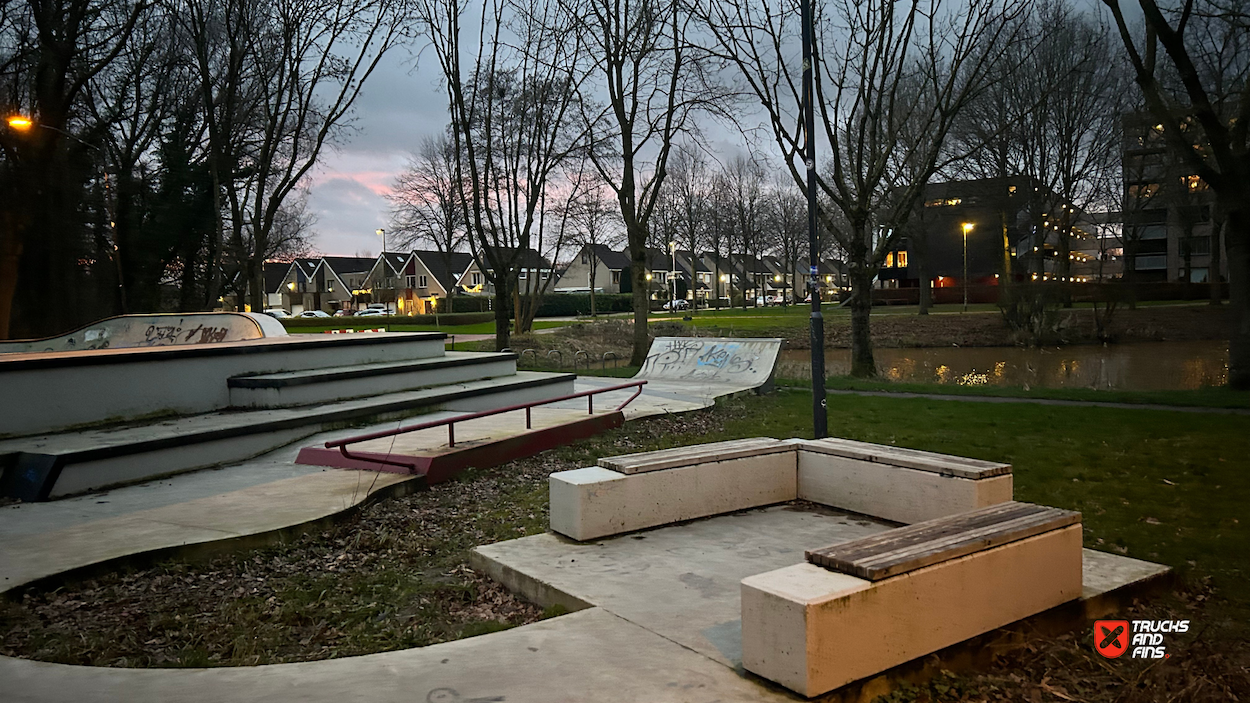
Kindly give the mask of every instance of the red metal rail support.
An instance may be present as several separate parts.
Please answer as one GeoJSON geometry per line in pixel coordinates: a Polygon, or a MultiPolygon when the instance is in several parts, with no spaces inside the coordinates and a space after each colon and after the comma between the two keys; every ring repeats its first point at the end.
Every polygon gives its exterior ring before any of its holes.
{"type": "Polygon", "coordinates": [[[325,443],[326,448],[338,448],[341,454],[348,459],[374,462],[404,467],[414,472],[419,469],[413,463],[375,457],[361,457],[350,454],[346,445],[447,425],[448,429],[449,446],[455,447],[454,423],[476,419],[519,410],[526,410],[526,429],[532,429],[531,409],[537,406],[584,397],[588,399],[588,414],[594,415],[593,395],[631,388],[636,388],[635,392],[615,409],[619,411],[638,397],[647,381],[641,380],[561,396],[538,401],[534,401],[427,422],[391,430],[384,430],[350,437],[325,443]]]}

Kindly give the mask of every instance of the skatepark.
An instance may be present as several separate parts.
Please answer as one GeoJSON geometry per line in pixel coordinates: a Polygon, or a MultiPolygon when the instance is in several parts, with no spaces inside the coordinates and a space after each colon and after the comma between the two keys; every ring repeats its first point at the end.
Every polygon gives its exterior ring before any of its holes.
{"type": "MultiPolygon", "coordinates": [[[[98,668],[1,658],[6,697],[20,701],[439,700],[792,700],[824,695],[864,701],[909,677],[923,676],[1005,627],[1080,627],[1167,576],[1167,567],[1081,547],[1081,514],[1014,501],[1011,465],[858,442],[762,437],[599,458],[595,465],[550,476],[550,532],[476,547],[472,565],[526,600],[570,613],[506,631],[414,649],[296,664],[179,670],[98,668]]],[[[447,352],[440,333],[327,335],[296,338],[263,330],[253,338],[86,350],[0,354],[0,381],[31,400],[3,416],[4,492],[23,501],[0,512],[0,588],[8,592],[152,557],[257,544],[315,525],[370,501],[421,490],[471,467],[501,464],[645,417],[708,408],[719,398],[769,389],[780,341],[659,337],[633,380],[517,371],[515,354],[447,352]]]]}

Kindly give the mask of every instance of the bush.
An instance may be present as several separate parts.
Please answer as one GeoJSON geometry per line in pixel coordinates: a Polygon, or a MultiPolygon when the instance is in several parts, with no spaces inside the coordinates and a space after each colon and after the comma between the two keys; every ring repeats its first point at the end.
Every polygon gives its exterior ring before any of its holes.
{"type": "Polygon", "coordinates": [[[452,309],[455,314],[478,312],[476,313],[487,312],[493,309],[491,305],[492,299],[490,296],[480,296],[458,295],[449,300],[440,300],[438,310],[452,309]]]}
{"type": "MultiPolygon", "coordinates": [[[[590,294],[552,294],[545,297],[537,312],[535,317],[550,317],[584,315],[589,315],[591,311],[590,294]]],[[[597,313],[616,312],[627,312],[632,310],[632,294],[596,294],[595,299],[595,309],[597,313]]]]}

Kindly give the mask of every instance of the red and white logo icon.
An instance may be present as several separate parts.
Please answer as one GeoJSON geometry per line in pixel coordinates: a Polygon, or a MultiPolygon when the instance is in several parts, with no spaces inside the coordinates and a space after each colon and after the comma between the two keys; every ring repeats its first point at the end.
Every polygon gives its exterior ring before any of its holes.
{"type": "Polygon", "coordinates": [[[1131,636],[1129,622],[1125,620],[1099,620],[1094,623],[1093,639],[1096,652],[1107,658],[1117,658],[1124,654],[1128,648],[1131,636]]]}

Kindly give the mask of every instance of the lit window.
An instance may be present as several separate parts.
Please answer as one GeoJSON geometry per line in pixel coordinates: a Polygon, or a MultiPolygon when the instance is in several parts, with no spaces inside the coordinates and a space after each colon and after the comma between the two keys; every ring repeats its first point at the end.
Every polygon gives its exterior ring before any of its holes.
{"type": "Polygon", "coordinates": [[[332,280],[327,280],[326,284],[326,288],[327,292],[334,292],[334,284],[332,280]]]}
{"type": "Polygon", "coordinates": [[[1128,187],[1128,194],[1130,198],[1148,199],[1153,197],[1158,193],[1160,186],[1156,183],[1147,183],[1143,184],[1133,184],[1128,187]]]}
{"type": "Polygon", "coordinates": [[[897,253],[896,263],[898,268],[905,268],[908,266],[907,259],[907,251],[901,251],[897,253]]]}
{"type": "Polygon", "coordinates": [[[888,252],[885,259],[884,268],[894,268],[894,252],[888,252]]]}
{"type": "Polygon", "coordinates": [[[1189,175],[1183,179],[1189,191],[1192,192],[1204,191],[1208,189],[1207,183],[1198,175],[1189,175]]]}

